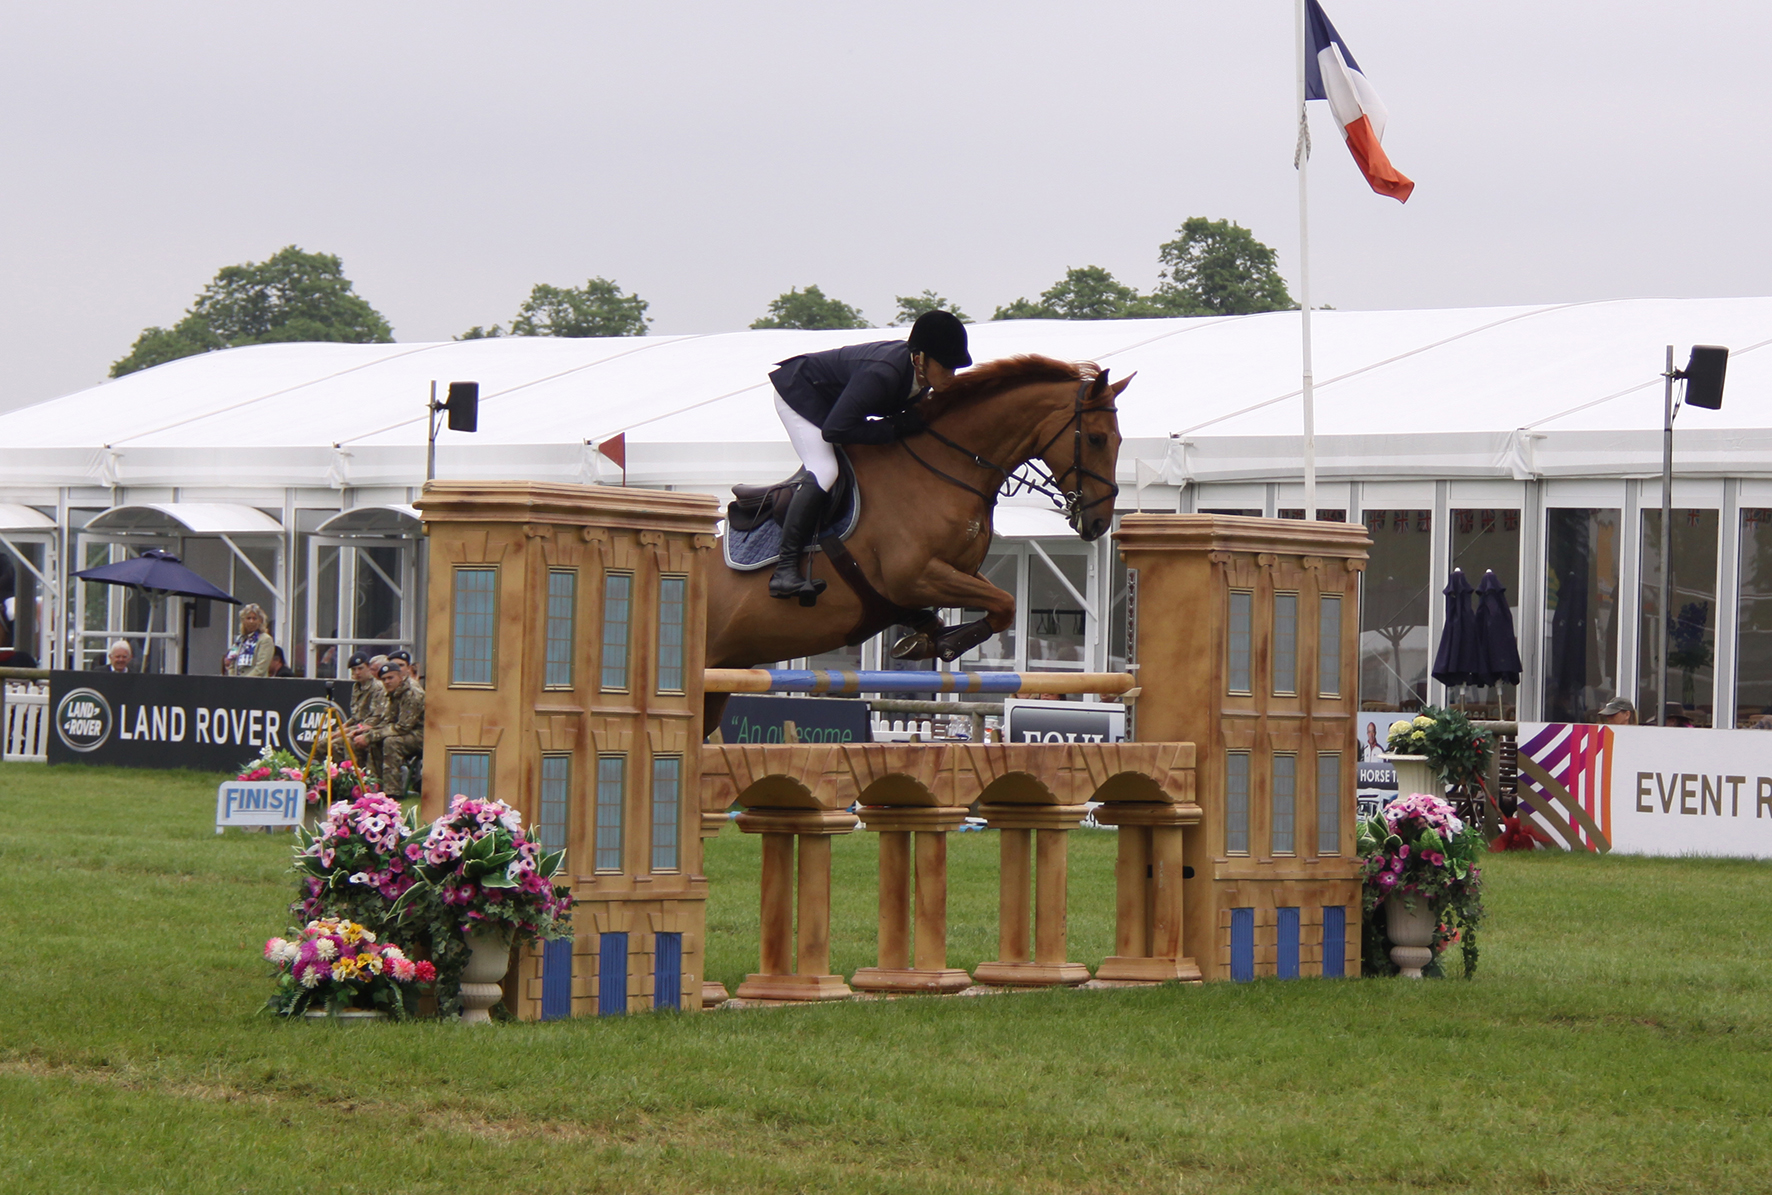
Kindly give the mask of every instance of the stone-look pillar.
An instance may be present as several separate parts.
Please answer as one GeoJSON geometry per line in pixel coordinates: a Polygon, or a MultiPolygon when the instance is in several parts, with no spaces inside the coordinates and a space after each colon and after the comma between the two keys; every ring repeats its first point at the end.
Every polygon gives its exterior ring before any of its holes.
{"type": "Polygon", "coordinates": [[[982,804],[978,808],[990,828],[1000,831],[1000,958],[979,964],[973,974],[978,983],[1009,986],[1079,985],[1090,978],[1086,965],[1065,960],[1067,945],[1066,923],[1068,832],[1079,824],[1087,812],[1085,805],[982,804]],[[1028,957],[1030,871],[1034,890],[1032,904],[1033,958],[1028,957]]]}
{"type": "Polygon", "coordinates": [[[829,973],[830,905],[830,835],[852,832],[858,821],[853,814],[838,811],[765,808],[745,810],[736,820],[741,831],[763,836],[760,912],[760,971],[747,976],[735,995],[746,1000],[801,1001],[844,999],[853,993],[840,976],[829,973]]]}
{"type": "Polygon", "coordinates": [[[1097,980],[1122,982],[1200,981],[1202,975],[1194,959],[1183,956],[1183,929],[1184,827],[1198,824],[1201,815],[1198,807],[1161,804],[1107,804],[1095,810],[1098,823],[1120,827],[1116,870],[1117,912],[1115,953],[1097,968],[1097,980]]]}
{"type": "Polygon", "coordinates": [[[944,993],[962,990],[972,983],[967,972],[946,965],[947,834],[963,824],[967,810],[962,807],[863,807],[862,818],[867,828],[880,834],[880,918],[878,966],[860,969],[850,981],[854,988],[867,991],[918,993],[944,993]],[[914,856],[915,962],[911,954],[913,836],[914,856]]]}

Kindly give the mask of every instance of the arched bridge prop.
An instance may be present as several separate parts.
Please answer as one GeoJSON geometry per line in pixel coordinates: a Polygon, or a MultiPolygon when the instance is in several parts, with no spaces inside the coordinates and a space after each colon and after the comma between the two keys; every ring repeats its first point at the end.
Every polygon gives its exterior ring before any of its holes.
{"type": "Polygon", "coordinates": [[[1060,744],[707,745],[702,748],[703,825],[716,832],[734,806],[740,830],[763,837],[760,968],[737,989],[741,999],[816,1000],[847,997],[851,986],[829,971],[830,837],[863,827],[881,836],[879,964],[856,973],[852,986],[869,991],[947,992],[980,983],[1028,986],[1082,983],[1091,977],[1086,966],[1066,959],[1067,835],[1081,823],[1090,802],[1102,802],[1096,820],[1120,827],[1116,952],[1098,968],[1098,978],[1153,982],[1200,979],[1199,967],[1182,953],[1183,831],[1202,820],[1195,798],[1194,747],[1176,743],[1060,744]],[[999,953],[971,974],[946,966],[946,835],[962,824],[972,808],[1000,835],[999,953]],[[914,894],[915,958],[910,954],[914,894]]]}

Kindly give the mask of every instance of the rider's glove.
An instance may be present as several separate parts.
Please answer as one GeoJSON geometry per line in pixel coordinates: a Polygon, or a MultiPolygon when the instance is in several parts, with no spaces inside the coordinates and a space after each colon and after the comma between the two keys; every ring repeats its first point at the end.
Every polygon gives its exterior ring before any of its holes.
{"type": "Polygon", "coordinates": [[[898,438],[902,439],[917,434],[925,429],[925,425],[915,412],[907,409],[891,417],[890,421],[898,438]]]}

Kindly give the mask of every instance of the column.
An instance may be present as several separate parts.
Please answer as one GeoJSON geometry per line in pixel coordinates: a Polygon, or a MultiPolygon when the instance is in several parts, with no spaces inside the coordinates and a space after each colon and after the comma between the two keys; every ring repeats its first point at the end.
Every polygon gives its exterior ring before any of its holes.
{"type": "Polygon", "coordinates": [[[1104,960],[1096,972],[1099,980],[1119,983],[1198,982],[1202,976],[1194,960],[1185,956],[1183,945],[1184,904],[1183,898],[1185,827],[1200,822],[1200,808],[1188,805],[1105,803],[1095,810],[1098,823],[1119,827],[1120,842],[1116,870],[1117,910],[1115,955],[1104,960]]]}
{"type": "Polygon", "coordinates": [[[947,913],[947,834],[964,823],[967,810],[959,807],[863,807],[862,819],[867,828],[880,833],[880,921],[878,966],[860,969],[850,981],[854,988],[867,991],[934,994],[959,991],[971,985],[971,977],[963,970],[946,966],[947,913]],[[914,853],[914,966],[912,962],[913,849],[914,853]]]}
{"type": "Polygon", "coordinates": [[[1000,831],[1000,890],[999,959],[979,964],[973,975],[979,983],[1009,986],[1048,986],[1081,984],[1090,978],[1087,966],[1064,959],[1067,945],[1066,906],[1068,882],[1068,832],[1081,822],[1088,809],[1083,805],[1035,805],[981,804],[979,810],[989,826],[1000,831]],[[1032,903],[1033,958],[1029,960],[1030,878],[1034,889],[1032,903]]]}
{"type": "Polygon", "coordinates": [[[858,821],[852,813],[817,810],[757,809],[743,811],[736,820],[741,831],[763,836],[760,890],[760,972],[748,975],[735,994],[739,999],[796,1002],[847,998],[853,993],[840,977],[829,972],[830,915],[830,836],[852,831],[858,821]]]}

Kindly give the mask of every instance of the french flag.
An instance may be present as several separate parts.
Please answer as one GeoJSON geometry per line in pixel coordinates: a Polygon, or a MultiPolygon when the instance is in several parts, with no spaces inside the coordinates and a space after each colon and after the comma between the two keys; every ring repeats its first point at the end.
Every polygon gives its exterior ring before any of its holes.
{"type": "Polygon", "coordinates": [[[1316,0],[1305,0],[1305,99],[1326,100],[1357,164],[1374,191],[1406,203],[1416,184],[1395,169],[1381,146],[1387,113],[1384,105],[1316,0]]]}

